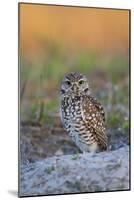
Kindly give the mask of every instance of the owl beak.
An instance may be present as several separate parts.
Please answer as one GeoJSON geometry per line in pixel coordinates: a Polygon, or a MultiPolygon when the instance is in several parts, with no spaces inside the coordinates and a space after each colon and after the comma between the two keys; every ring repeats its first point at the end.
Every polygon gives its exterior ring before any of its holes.
{"type": "Polygon", "coordinates": [[[77,85],[75,83],[73,87],[74,92],[77,92],[77,85]]]}

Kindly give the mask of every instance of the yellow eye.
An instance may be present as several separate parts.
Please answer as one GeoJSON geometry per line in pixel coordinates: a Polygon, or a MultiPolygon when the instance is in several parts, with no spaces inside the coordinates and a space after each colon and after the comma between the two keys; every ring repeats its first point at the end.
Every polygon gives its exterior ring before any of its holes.
{"type": "Polygon", "coordinates": [[[80,80],[79,83],[81,85],[85,82],[82,80],[80,80]]]}

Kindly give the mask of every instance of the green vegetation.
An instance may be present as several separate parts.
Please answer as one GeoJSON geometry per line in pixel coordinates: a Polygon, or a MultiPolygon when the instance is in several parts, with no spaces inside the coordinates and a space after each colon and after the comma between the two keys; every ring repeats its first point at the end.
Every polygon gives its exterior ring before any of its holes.
{"type": "Polygon", "coordinates": [[[52,165],[50,168],[49,166],[46,170],[45,169],[46,173],[51,174],[53,170],[54,172],[55,169],[52,165]]]}
{"type": "Polygon", "coordinates": [[[111,115],[108,119],[110,121],[108,121],[110,125],[114,128],[115,127],[121,126],[121,120],[122,122],[121,117],[121,113],[115,113],[111,115]]]}
{"type": "Polygon", "coordinates": [[[121,128],[128,133],[129,127],[129,122],[124,119],[128,118],[129,112],[129,62],[127,56],[123,55],[113,55],[109,56],[101,55],[97,53],[88,51],[80,51],[76,53],[72,53],[65,50],[63,46],[59,47],[56,43],[55,46],[49,46],[48,51],[43,58],[37,59],[33,59],[31,63],[26,60],[26,58],[21,58],[20,72],[21,82],[20,88],[21,98],[21,118],[25,120],[29,120],[40,121],[41,124],[48,123],[52,124],[53,121],[52,114],[59,112],[59,98],[60,84],[62,79],[65,74],[74,71],[78,71],[85,74],[89,78],[94,96],[98,97],[100,101],[104,106],[105,110],[107,114],[107,126],[110,127],[121,128]]]}
{"type": "Polygon", "coordinates": [[[76,160],[80,158],[80,157],[79,153],[75,154],[74,154],[71,159],[74,160],[76,160]]]}
{"type": "Polygon", "coordinates": [[[129,129],[129,121],[125,121],[123,125],[123,129],[126,131],[130,130],[129,129]]]}

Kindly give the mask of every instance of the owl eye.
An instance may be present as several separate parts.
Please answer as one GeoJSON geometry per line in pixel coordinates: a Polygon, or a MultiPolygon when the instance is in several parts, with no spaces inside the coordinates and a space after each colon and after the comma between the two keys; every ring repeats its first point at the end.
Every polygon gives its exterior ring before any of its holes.
{"type": "Polygon", "coordinates": [[[84,91],[86,92],[90,89],[88,88],[84,89],[84,91]]]}
{"type": "Polygon", "coordinates": [[[82,80],[80,80],[79,83],[81,85],[85,82],[82,80]]]}
{"type": "Polygon", "coordinates": [[[71,85],[71,82],[69,81],[64,82],[69,86],[71,85]]]}

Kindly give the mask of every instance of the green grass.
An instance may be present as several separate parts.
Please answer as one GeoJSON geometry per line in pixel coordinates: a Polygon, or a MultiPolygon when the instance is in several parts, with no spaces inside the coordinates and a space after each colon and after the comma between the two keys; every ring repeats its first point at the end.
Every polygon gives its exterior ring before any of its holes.
{"type": "Polygon", "coordinates": [[[130,126],[129,123],[129,121],[125,121],[122,127],[124,130],[124,131],[128,131],[130,126]]]}
{"type": "Polygon", "coordinates": [[[123,122],[121,121],[123,121],[122,117],[123,119],[121,112],[113,112],[108,118],[108,123],[111,127],[115,128],[116,127],[117,129],[118,125],[120,127],[123,122]]]}
{"type": "Polygon", "coordinates": [[[76,154],[74,154],[71,159],[73,160],[77,160],[80,159],[80,154],[78,153],[76,154]]]}
{"type": "Polygon", "coordinates": [[[52,165],[51,167],[48,167],[45,171],[47,174],[51,174],[55,169],[52,165]]]}
{"type": "Polygon", "coordinates": [[[81,52],[76,58],[75,63],[74,61],[73,71],[78,71],[85,74],[89,74],[89,72],[95,69],[96,59],[97,61],[97,55],[95,53],[91,52],[81,52]]]}
{"type": "Polygon", "coordinates": [[[118,55],[107,56],[102,57],[98,57],[98,62],[99,60],[98,66],[101,66],[101,70],[103,70],[103,72],[107,75],[107,79],[111,81],[114,84],[120,84],[120,80],[121,81],[129,75],[129,59],[128,57],[123,55],[117,54],[118,55]]]}
{"type": "Polygon", "coordinates": [[[52,120],[49,115],[58,111],[59,107],[59,96],[60,84],[61,80],[65,74],[74,71],[78,71],[85,74],[93,84],[96,93],[100,94],[100,100],[106,108],[110,103],[112,110],[108,114],[107,118],[107,122],[108,126],[113,127],[122,127],[124,131],[128,131],[129,127],[128,121],[125,121],[126,113],[124,110],[128,111],[129,100],[128,96],[129,94],[128,81],[129,73],[128,60],[127,56],[121,55],[115,55],[110,56],[100,55],[94,52],[81,50],[73,55],[64,48],[64,46],[59,47],[56,43],[54,46],[48,46],[48,51],[45,58],[33,60],[31,64],[25,57],[21,57],[21,66],[20,70],[21,82],[21,86],[24,90],[21,105],[21,113],[24,119],[39,120],[43,123],[52,123],[52,120]],[[112,84],[112,88],[105,90],[108,83],[112,84]],[[120,105],[120,109],[116,109],[116,105],[120,105]],[[98,89],[95,88],[96,83],[98,84],[98,89]],[[100,84],[103,80],[103,88],[100,84]],[[26,81],[25,87],[23,87],[26,81]],[[103,96],[101,97],[102,92],[103,96]],[[112,95],[112,98],[109,96],[112,95]]]}

